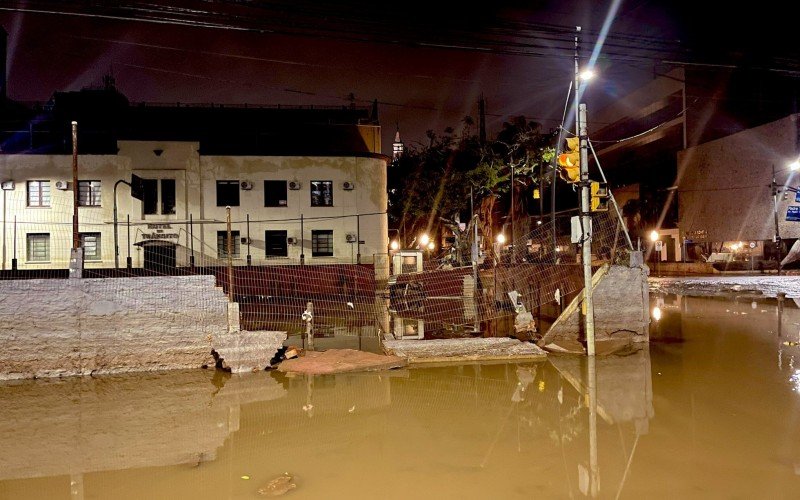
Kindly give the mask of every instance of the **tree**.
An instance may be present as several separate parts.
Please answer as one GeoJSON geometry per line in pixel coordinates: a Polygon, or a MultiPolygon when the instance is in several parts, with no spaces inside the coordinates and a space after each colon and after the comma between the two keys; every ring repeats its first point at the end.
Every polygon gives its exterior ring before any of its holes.
{"type": "Polygon", "coordinates": [[[472,131],[473,119],[465,116],[461,133],[456,136],[450,127],[441,135],[427,131],[428,144],[411,146],[401,158],[389,168],[389,211],[390,225],[404,229],[403,244],[411,244],[412,236],[424,232],[433,235],[445,230],[455,233],[451,227],[458,214],[463,221],[469,218],[471,190],[484,241],[491,242],[497,229],[498,209],[526,222],[533,201],[532,192],[535,185],[542,189],[549,184],[550,163],[555,153],[553,133],[543,134],[539,124],[517,116],[505,123],[495,139],[482,146],[478,138],[472,131]],[[511,185],[511,164],[514,168],[514,186],[511,185]],[[509,203],[512,188],[514,193],[514,207],[509,203]]]}

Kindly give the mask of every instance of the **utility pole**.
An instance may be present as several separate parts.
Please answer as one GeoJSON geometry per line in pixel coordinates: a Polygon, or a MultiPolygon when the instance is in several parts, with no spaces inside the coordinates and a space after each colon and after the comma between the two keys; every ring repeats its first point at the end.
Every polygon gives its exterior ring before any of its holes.
{"type": "Polygon", "coordinates": [[[72,133],[72,167],[73,189],[73,244],[72,248],[77,250],[80,246],[79,225],[78,211],[79,203],[78,169],[77,158],[78,158],[77,147],[77,121],[71,121],[72,133]]]}
{"type": "Polygon", "coordinates": [[[778,204],[778,186],[776,182],[775,169],[774,163],[772,165],[772,181],[773,209],[775,232],[775,242],[776,258],[778,266],[778,275],[781,275],[781,239],[779,229],[778,204]]]}
{"type": "MultiPolygon", "coordinates": [[[[574,58],[575,74],[574,79],[576,118],[576,131],[580,140],[580,167],[581,211],[580,215],[582,232],[581,236],[582,250],[582,264],[584,275],[584,305],[587,348],[587,356],[595,356],[595,338],[592,293],[591,246],[592,238],[592,231],[590,209],[590,183],[588,169],[588,144],[586,122],[586,104],[580,104],[579,41],[579,37],[576,32],[575,41],[575,53],[574,58]]],[[[577,27],[577,33],[582,29],[577,27]]]]}

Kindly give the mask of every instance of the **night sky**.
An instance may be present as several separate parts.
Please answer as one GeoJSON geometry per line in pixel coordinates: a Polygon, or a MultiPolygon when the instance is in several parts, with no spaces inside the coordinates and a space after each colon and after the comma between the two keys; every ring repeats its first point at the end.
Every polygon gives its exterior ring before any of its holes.
{"type": "Polygon", "coordinates": [[[622,1],[564,1],[496,2],[477,8],[460,1],[375,3],[351,0],[333,3],[285,0],[254,2],[106,2],[52,1],[0,2],[0,22],[9,33],[8,96],[18,101],[45,101],[55,92],[100,85],[104,75],[112,73],[120,90],[133,102],[163,102],[286,105],[368,105],[377,98],[385,153],[389,153],[397,122],[406,143],[423,142],[428,128],[440,134],[447,126],[460,130],[463,116],[477,117],[477,102],[482,93],[487,100],[487,131],[493,135],[510,116],[523,115],[540,122],[546,131],[559,126],[573,69],[574,26],[582,25],[582,64],[586,64],[601,33],[608,12],[615,13],[596,63],[601,75],[585,94],[589,110],[602,108],[681,61],[696,64],[759,64],[792,71],[798,67],[796,50],[788,29],[778,29],[775,11],[722,11],[726,3],[690,2],[622,1]]]}

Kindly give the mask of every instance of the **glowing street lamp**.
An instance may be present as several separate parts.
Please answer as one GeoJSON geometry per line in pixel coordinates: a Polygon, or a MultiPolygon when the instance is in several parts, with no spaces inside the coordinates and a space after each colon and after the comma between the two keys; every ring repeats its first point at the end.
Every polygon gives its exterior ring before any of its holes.
{"type": "Polygon", "coordinates": [[[433,251],[435,248],[435,243],[432,241],[431,241],[427,244],[427,248],[429,251],[433,251]]]}
{"type": "Polygon", "coordinates": [[[505,243],[506,242],[506,238],[504,234],[501,233],[497,235],[496,239],[497,243],[501,244],[501,245],[505,243]]]}
{"type": "Polygon", "coordinates": [[[420,236],[419,241],[421,246],[423,247],[427,247],[429,242],[430,242],[430,238],[428,234],[424,233],[420,236]]]}
{"type": "Polygon", "coordinates": [[[650,232],[649,236],[651,241],[654,242],[658,241],[659,237],[659,233],[655,230],[654,230],[650,232]]]}
{"type": "Polygon", "coordinates": [[[390,244],[390,249],[393,251],[395,251],[399,249],[399,242],[396,240],[392,240],[390,244]]]}

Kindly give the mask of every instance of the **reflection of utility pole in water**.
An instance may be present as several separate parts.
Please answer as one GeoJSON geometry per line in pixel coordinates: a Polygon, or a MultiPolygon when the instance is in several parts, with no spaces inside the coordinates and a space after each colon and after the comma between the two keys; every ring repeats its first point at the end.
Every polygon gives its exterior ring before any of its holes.
{"type": "Polygon", "coordinates": [[[313,399],[314,381],[314,375],[310,374],[306,374],[306,386],[307,390],[306,403],[302,408],[306,413],[309,418],[313,417],[314,413],[313,399]]]}
{"type": "Polygon", "coordinates": [[[777,335],[779,338],[782,337],[782,316],[784,304],[786,298],[786,294],[782,292],[777,292],[777,312],[778,318],[777,331],[777,335]]]}
{"type": "Polygon", "coordinates": [[[599,469],[597,451],[597,392],[595,356],[587,356],[587,385],[589,409],[589,449],[590,479],[589,490],[591,498],[597,498],[599,493],[599,469]]]}

